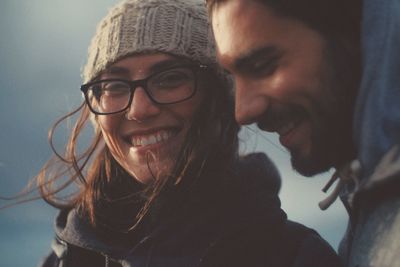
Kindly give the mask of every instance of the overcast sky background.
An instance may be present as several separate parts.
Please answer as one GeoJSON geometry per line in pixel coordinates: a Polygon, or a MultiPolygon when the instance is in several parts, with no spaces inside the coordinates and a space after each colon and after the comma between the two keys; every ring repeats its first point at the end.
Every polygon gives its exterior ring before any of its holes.
{"type": "MultiPolygon", "coordinates": [[[[9,196],[15,194],[24,187],[30,177],[34,176],[51,154],[47,141],[47,130],[59,116],[79,105],[82,100],[79,88],[81,82],[80,70],[85,62],[89,43],[98,22],[117,1],[111,0],[1,0],[0,5],[0,147],[0,196],[9,196]]],[[[276,162],[283,179],[283,186],[281,193],[282,206],[290,218],[315,229],[336,249],[346,227],[347,216],[342,205],[338,200],[328,211],[321,212],[316,204],[326,196],[321,191],[330,174],[321,175],[312,179],[299,176],[291,170],[288,153],[281,148],[276,136],[259,132],[255,134],[251,131],[245,130],[242,134],[242,150],[247,152],[264,151],[276,162]]],[[[35,266],[49,250],[53,233],[52,224],[56,211],[41,200],[0,211],[0,266],[9,266],[18,267],[35,266]]]]}

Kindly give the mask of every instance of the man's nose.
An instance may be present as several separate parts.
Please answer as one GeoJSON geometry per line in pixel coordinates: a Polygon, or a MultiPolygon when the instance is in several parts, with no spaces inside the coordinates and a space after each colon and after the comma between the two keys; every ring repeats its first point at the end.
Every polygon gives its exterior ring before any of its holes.
{"type": "Polygon", "coordinates": [[[145,91],[142,87],[139,87],[135,89],[132,101],[130,106],[126,112],[126,113],[125,117],[129,120],[134,120],[140,122],[146,121],[147,120],[159,114],[160,112],[160,107],[149,98],[145,91]]]}
{"type": "Polygon", "coordinates": [[[262,88],[258,88],[257,83],[247,82],[236,78],[235,83],[235,117],[237,122],[242,125],[250,124],[258,121],[258,120],[264,113],[267,109],[269,104],[269,98],[262,88]]]}

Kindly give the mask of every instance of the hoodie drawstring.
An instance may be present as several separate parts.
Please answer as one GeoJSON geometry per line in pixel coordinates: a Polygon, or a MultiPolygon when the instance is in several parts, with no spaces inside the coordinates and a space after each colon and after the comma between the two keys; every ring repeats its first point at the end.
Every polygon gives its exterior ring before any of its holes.
{"type": "Polygon", "coordinates": [[[104,254],[105,260],[105,267],[109,267],[109,256],[106,254],[104,254]]]}
{"type": "Polygon", "coordinates": [[[358,160],[354,160],[348,164],[347,164],[340,168],[333,174],[331,178],[322,190],[325,194],[335,181],[339,178],[339,181],[335,188],[330,195],[323,200],[319,202],[319,206],[321,210],[325,210],[330,207],[339,195],[344,185],[352,181],[353,181],[357,189],[359,185],[359,179],[361,171],[361,165],[358,160]]]}

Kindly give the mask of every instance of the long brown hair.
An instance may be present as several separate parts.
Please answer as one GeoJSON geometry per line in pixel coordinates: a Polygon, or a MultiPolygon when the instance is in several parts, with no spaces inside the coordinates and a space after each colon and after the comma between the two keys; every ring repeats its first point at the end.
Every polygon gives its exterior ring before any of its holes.
{"type": "MultiPolygon", "coordinates": [[[[127,177],[132,180],[125,170],[117,163],[104,143],[101,130],[95,126],[92,140],[85,150],[78,152],[78,140],[84,129],[88,125],[92,115],[87,105],[83,102],[80,107],[57,120],[49,131],[49,142],[54,155],[42,168],[34,180],[42,198],[51,205],[59,209],[76,208],[88,215],[91,223],[95,226],[99,218],[95,215],[102,212],[97,204],[105,196],[104,191],[106,187],[112,184],[121,177],[127,177]],[[58,153],[53,143],[55,130],[59,125],[78,113],[78,116],[72,129],[63,154],[58,153]],[[67,188],[73,183],[76,187],[72,194],[67,188]],[[70,192],[67,196],[59,196],[64,191],[70,192]]],[[[128,228],[133,228],[142,220],[167,184],[172,185],[178,185],[189,179],[193,180],[201,178],[204,169],[215,167],[221,169],[225,168],[237,157],[238,145],[237,135],[239,128],[234,119],[233,106],[233,99],[228,81],[223,75],[217,74],[216,68],[210,67],[208,71],[201,74],[200,89],[205,91],[203,102],[195,114],[183,146],[176,161],[176,165],[170,175],[162,179],[155,179],[154,183],[145,186],[139,193],[144,199],[136,215],[135,222],[128,228]]],[[[130,194],[118,196],[121,199],[130,200],[137,192],[131,192],[130,194]]]]}

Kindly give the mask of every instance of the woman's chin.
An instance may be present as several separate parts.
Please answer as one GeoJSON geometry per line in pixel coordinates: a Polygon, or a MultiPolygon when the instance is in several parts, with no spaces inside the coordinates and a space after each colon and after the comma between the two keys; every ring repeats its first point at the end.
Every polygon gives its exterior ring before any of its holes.
{"type": "Polygon", "coordinates": [[[125,168],[126,169],[127,169],[129,174],[133,177],[139,182],[143,184],[148,184],[152,183],[158,179],[162,179],[162,178],[167,176],[171,171],[173,162],[169,160],[168,160],[160,164],[161,163],[156,164],[152,163],[146,164],[148,163],[142,165],[141,168],[143,170],[136,170],[139,168],[135,168],[135,170],[129,170],[129,167],[125,168]]]}

